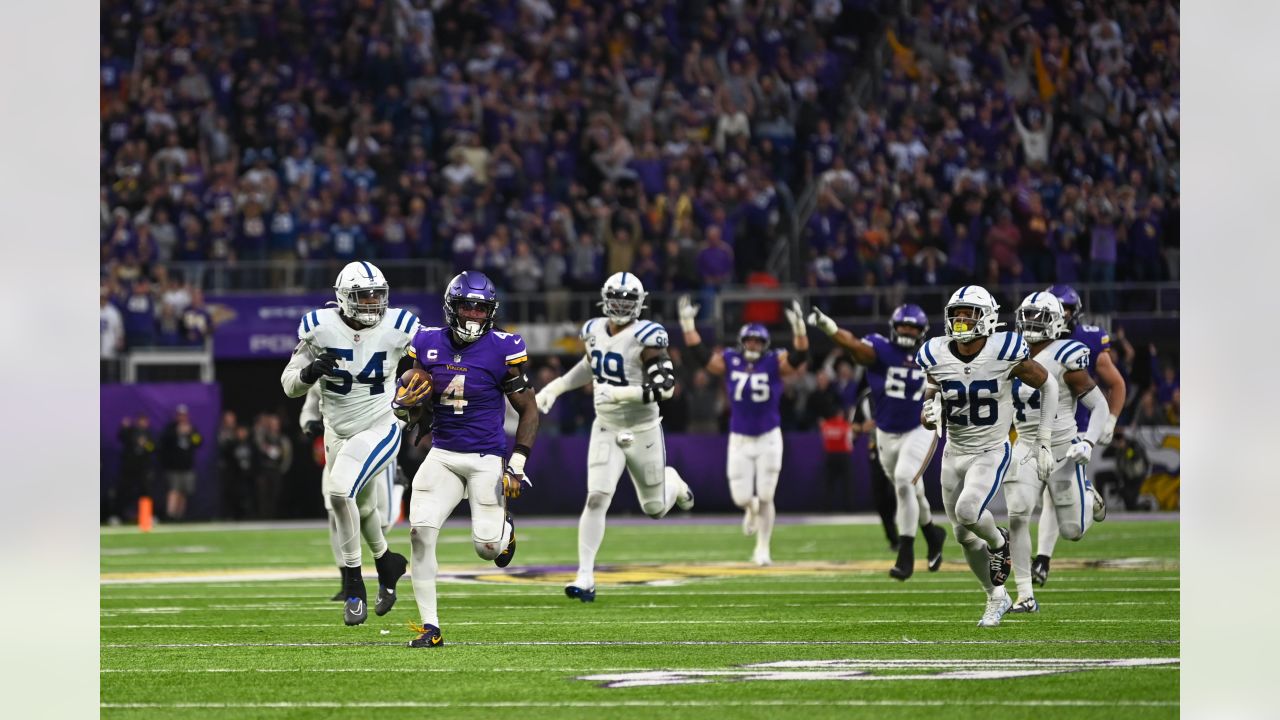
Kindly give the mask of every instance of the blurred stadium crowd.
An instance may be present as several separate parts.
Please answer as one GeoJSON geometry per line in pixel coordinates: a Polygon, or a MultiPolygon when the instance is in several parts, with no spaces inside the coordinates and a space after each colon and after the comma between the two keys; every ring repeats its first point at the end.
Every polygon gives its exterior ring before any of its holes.
{"type": "Polygon", "coordinates": [[[586,3],[579,0],[236,0],[103,0],[101,54],[101,246],[104,274],[126,285],[171,261],[216,262],[431,258],[485,271],[510,290],[593,289],[612,271],[633,271],[652,289],[698,289],[742,282],[764,267],[787,211],[809,187],[817,203],[802,232],[809,286],[1177,279],[1179,197],[1179,24],[1177,3],[1032,0],[878,2],[871,0],[586,3]],[[890,63],[876,61],[888,42],[890,63]]]}

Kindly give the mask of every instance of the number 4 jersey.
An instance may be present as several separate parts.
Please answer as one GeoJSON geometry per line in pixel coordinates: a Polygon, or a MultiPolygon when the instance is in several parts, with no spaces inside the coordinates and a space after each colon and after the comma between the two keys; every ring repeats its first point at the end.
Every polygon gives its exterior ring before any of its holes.
{"type": "Polygon", "coordinates": [[[997,331],[987,338],[985,345],[976,355],[967,359],[956,356],[949,337],[937,337],[929,339],[916,354],[916,361],[925,371],[930,380],[940,386],[944,399],[944,412],[948,438],[948,452],[966,454],[982,452],[1007,442],[1013,421],[1012,380],[1008,377],[1012,368],[1029,357],[1029,348],[1020,333],[997,331]]]}
{"type": "Polygon", "coordinates": [[[338,437],[348,438],[367,429],[391,414],[396,368],[419,325],[416,315],[404,309],[389,308],[379,324],[369,328],[353,329],[345,323],[335,308],[325,308],[312,311],[303,316],[298,328],[299,343],[283,377],[286,391],[291,397],[300,397],[312,388],[297,378],[300,370],[326,351],[334,353],[339,359],[333,375],[324,377],[316,382],[321,385],[320,410],[327,429],[338,437]]]}
{"type": "Polygon", "coordinates": [[[880,334],[869,334],[861,341],[873,348],[877,359],[867,369],[867,381],[870,389],[873,417],[877,427],[885,432],[898,434],[908,432],[919,426],[925,374],[909,351],[895,345],[880,334]]]}
{"type": "Polygon", "coordinates": [[[780,351],[776,350],[765,352],[756,362],[749,362],[737,348],[726,348],[723,352],[725,371],[726,390],[731,404],[730,433],[751,436],[760,436],[780,426],[780,403],[783,386],[779,367],[780,351]]]}
{"type": "MultiPolygon", "coordinates": [[[[666,348],[669,342],[667,333],[661,324],[645,320],[636,320],[612,334],[612,326],[606,318],[598,317],[584,323],[581,335],[596,387],[606,384],[621,387],[643,385],[646,381],[641,354],[647,348],[666,348]]],[[[600,402],[598,392],[595,405],[598,418],[610,429],[642,429],[658,423],[660,416],[658,403],[630,403],[600,402]]]]}
{"type": "Polygon", "coordinates": [[[526,347],[520,335],[493,330],[469,344],[456,343],[449,328],[430,327],[421,329],[414,338],[409,352],[432,376],[433,417],[431,429],[434,447],[455,452],[506,455],[507,445],[504,424],[507,399],[501,387],[511,367],[528,361],[526,347]]]}

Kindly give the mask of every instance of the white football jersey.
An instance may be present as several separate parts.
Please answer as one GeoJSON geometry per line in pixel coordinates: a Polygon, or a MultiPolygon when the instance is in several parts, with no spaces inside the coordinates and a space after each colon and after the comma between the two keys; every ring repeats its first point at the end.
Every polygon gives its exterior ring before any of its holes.
{"type": "Polygon", "coordinates": [[[944,336],[930,338],[917,353],[916,362],[925,371],[929,381],[939,386],[943,396],[948,448],[959,453],[979,453],[1007,442],[1014,417],[1012,396],[1013,382],[1009,377],[1010,369],[1029,357],[1029,347],[1019,332],[995,331],[977,355],[967,362],[953,354],[951,339],[944,336]]]}
{"type": "Polygon", "coordinates": [[[334,307],[307,312],[300,323],[298,333],[300,343],[290,364],[304,366],[327,350],[340,356],[336,369],[337,377],[326,376],[316,382],[320,387],[320,412],[327,430],[339,437],[348,438],[388,419],[392,412],[391,403],[394,397],[397,366],[419,328],[418,318],[406,309],[388,308],[380,324],[370,328],[353,329],[344,322],[334,307]]]}
{"type": "MultiPolygon", "coordinates": [[[[1077,435],[1077,425],[1076,420],[1077,402],[1064,378],[1067,373],[1076,370],[1089,370],[1090,352],[1086,345],[1074,339],[1060,339],[1052,341],[1035,355],[1035,359],[1059,383],[1058,405],[1052,427],[1052,444],[1070,443],[1077,435]]],[[[1020,437],[1034,438],[1037,432],[1042,410],[1039,390],[1027,385],[1015,377],[1013,381],[1013,402],[1015,410],[1015,427],[1020,437]]]]}
{"type": "Polygon", "coordinates": [[[585,322],[581,333],[588,362],[592,370],[597,394],[595,407],[598,417],[613,429],[623,429],[647,426],[657,422],[660,418],[658,403],[629,403],[601,402],[598,389],[603,384],[618,386],[642,386],[647,380],[640,354],[646,348],[667,348],[669,341],[667,333],[661,324],[642,319],[632,322],[611,336],[608,318],[600,317],[585,322]]]}

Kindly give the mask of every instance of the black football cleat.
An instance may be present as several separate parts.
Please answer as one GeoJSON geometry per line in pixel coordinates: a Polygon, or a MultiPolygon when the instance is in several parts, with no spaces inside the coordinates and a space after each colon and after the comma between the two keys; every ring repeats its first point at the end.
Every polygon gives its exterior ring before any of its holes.
{"type": "Polygon", "coordinates": [[[364,583],[361,573],[361,568],[357,566],[352,568],[343,568],[345,593],[345,600],[343,617],[345,625],[352,626],[362,624],[367,618],[367,597],[364,583]]]}
{"type": "Polygon", "coordinates": [[[408,565],[407,559],[402,555],[388,550],[382,557],[375,560],[378,572],[379,582],[379,588],[374,610],[377,616],[383,616],[392,609],[396,601],[396,585],[399,579],[404,575],[408,565]]]}
{"type": "Polygon", "coordinates": [[[943,560],[942,551],[947,535],[945,528],[930,524],[923,529],[927,545],[927,553],[928,571],[935,572],[940,570],[943,560]]]}
{"type": "Polygon", "coordinates": [[[506,547],[493,561],[497,567],[504,568],[508,566],[513,559],[516,552],[517,545],[513,519],[509,510],[506,514],[505,522],[510,524],[512,529],[510,539],[506,547]]]}
{"type": "Polygon", "coordinates": [[[1043,555],[1037,555],[1033,561],[1031,567],[1031,575],[1033,582],[1043,587],[1047,581],[1050,568],[1050,557],[1043,555]]]}
{"type": "Polygon", "coordinates": [[[904,581],[911,577],[914,571],[914,536],[899,536],[898,555],[896,563],[889,571],[889,575],[897,580],[904,581]]]}
{"type": "Polygon", "coordinates": [[[989,568],[990,572],[990,580],[994,586],[1003,586],[1011,571],[1011,559],[1009,543],[1009,532],[1003,528],[998,528],[1005,543],[998,549],[990,552],[989,568]]]}
{"type": "Polygon", "coordinates": [[[420,648],[439,647],[443,645],[442,635],[439,628],[433,625],[425,624],[411,626],[419,635],[408,643],[408,646],[412,648],[420,648]]]}
{"type": "Polygon", "coordinates": [[[596,594],[594,587],[586,589],[573,585],[569,585],[565,587],[565,594],[568,598],[577,599],[584,603],[593,602],[596,594]]]}

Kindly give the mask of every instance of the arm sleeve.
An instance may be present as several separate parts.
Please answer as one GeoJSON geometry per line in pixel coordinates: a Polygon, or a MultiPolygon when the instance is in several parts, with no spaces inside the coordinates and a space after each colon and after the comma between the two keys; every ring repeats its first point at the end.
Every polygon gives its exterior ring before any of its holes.
{"type": "Polygon", "coordinates": [[[1087,427],[1083,438],[1096,447],[1105,429],[1109,415],[1109,409],[1106,399],[1099,388],[1095,386],[1090,391],[1080,398],[1080,402],[1089,410],[1089,418],[1087,427]]]}
{"type": "Polygon", "coordinates": [[[1039,389],[1041,396],[1041,409],[1037,433],[1038,444],[1048,447],[1050,446],[1056,412],[1048,411],[1058,407],[1059,387],[1057,380],[1052,374],[1047,374],[1045,381],[1039,389]]]}
{"type": "Polygon", "coordinates": [[[300,377],[301,371],[311,363],[315,356],[309,345],[305,342],[300,342],[294,352],[281,377],[282,386],[287,396],[291,398],[300,397],[309,392],[313,385],[303,382],[300,377]]]}

